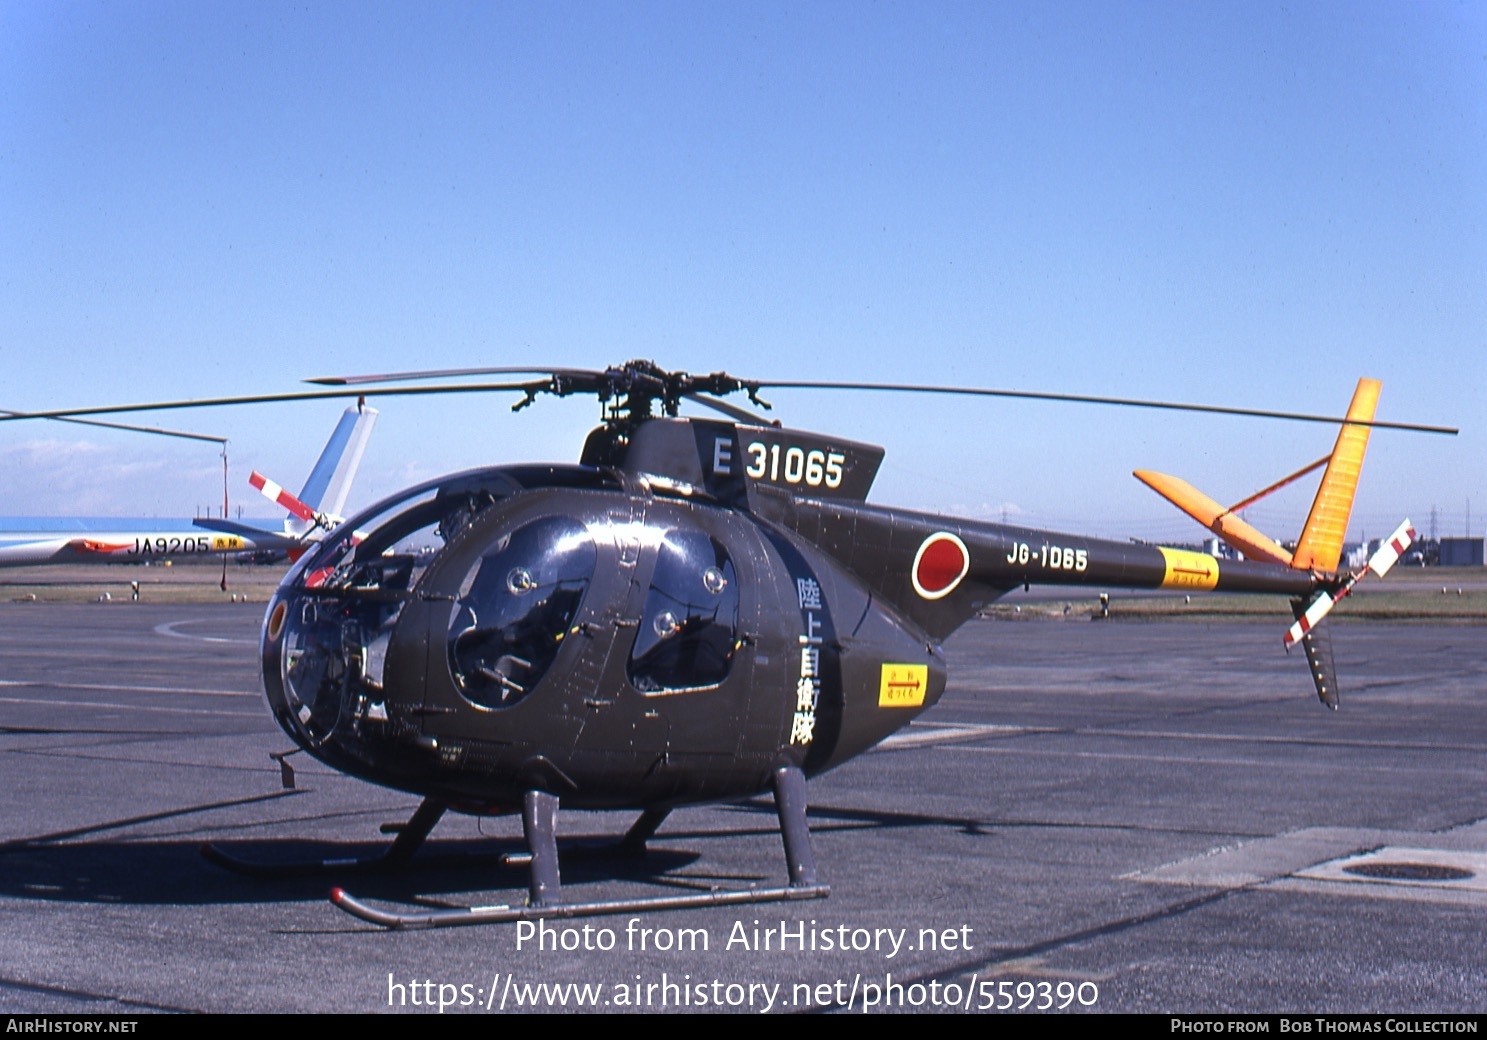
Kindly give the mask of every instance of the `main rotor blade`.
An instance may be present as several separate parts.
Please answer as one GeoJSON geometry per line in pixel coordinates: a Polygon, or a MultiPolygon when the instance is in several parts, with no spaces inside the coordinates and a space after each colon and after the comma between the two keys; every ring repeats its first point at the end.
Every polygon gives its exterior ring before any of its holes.
{"type": "Polygon", "coordinates": [[[772,421],[719,398],[704,393],[688,393],[683,395],[686,399],[715,411],[741,423],[752,426],[770,426],[772,421]]]}
{"type": "Polygon", "coordinates": [[[316,377],[302,380],[307,383],[330,386],[353,386],[377,383],[411,381],[430,379],[446,379],[496,375],[515,375],[522,374],[598,378],[605,374],[595,370],[572,368],[482,367],[475,368],[417,371],[382,374],[316,377]]]}
{"type": "MultiPolygon", "coordinates": [[[[741,378],[740,383],[753,390],[767,389],[840,390],[919,393],[1005,398],[1055,402],[1080,403],[1264,418],[1338,425],[1349,421],[1345,417],[1315,414],[1137,399],[1027,391],[922,385],[833,382],[750,380],[741,378]]],[[[1452,427],[1374,420],[1367,422],[1353,422],[1357,426],[1451,435],[1458,435],[1459,429],[1452,427]]]]}
{"type": "MultiPolygon", "coordinates": [[[[222,444],[228,444],[228,438],[191,432],[103,421],[82,419],[65,416],[50,417],[56,421],[109,429],[150,434],[222,444]]],[[[4,410],[0,410],[0,417],[24,418],[29,417],[27,413],[4,410]]]]}
{"type": "MultiPolygon", "coordinates": [[[[545,392],[564,397],[576,393],[596,393],[605,401],[612,394],[698,395],[702,383],[715,395],[745,389],[752,396],[765,389],[836,390],[938,394],[1116,406],[1286,420],[1338,425],[1349,421],[1342,416],[1102,396],[981,388],[903,384],[758,380],[741,379],[720,373],[702,377],[662,371],[649,364],[632,363],[602,373],[586,369],[498,368],[353,377],[327,377],[316,382],[340,384],[343,389],[240,396],[0,414],[0,422],[37,418],[64,419],[106,414],[372,396],[392,396],[519,391],[526,395],[518,410],[545,392]],[[427,378],[464,374],[528,373],[547,377],[524,382],[459,384],[410,387],[365,387],[362,382],[427,378]]],[[[1352,425],[1449,435],[1460,432],[1454,427],[1373,420],[1352,425]]],[[[740,421],[759,422],[757,415],[743,420],[737,413],[723,412],[740,421]]]]}
{"type": "Polygon", "coordinates": [[[365,388],[237,396],[47,410],[18,413],[0,414],[0,422],[34,419],[70,419],[75,417],[148,411],[176,410],[238,405],[381,396],[420,396],[424,395],[513,391],[540,393],[550,388],[547,381],[518,383],[499,383],[391,388],[365,388]]]}

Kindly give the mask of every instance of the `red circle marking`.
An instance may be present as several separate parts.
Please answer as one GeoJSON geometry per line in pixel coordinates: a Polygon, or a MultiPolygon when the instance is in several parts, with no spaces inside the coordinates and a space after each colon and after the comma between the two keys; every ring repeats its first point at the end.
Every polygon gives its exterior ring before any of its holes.
{"type": "Polygon", "coordinates": [[[957,585],[968,569],[968,553],[962,541],[953,535],[942,532],[930,536],[921,546],[916,557],[913,574],[916,590],[925,598],[939,598],[949,593],[957,585]]]}

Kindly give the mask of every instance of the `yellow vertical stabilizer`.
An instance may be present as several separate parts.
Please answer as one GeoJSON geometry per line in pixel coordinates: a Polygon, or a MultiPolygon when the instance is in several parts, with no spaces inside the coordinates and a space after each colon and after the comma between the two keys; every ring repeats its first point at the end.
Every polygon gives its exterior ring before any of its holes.
{"type": "Polygon", "coordinates": [[[1360,379],[1337,440],[1294,554],[1291,565],[1296,568],[1328,572],[1336,572],[1351,512],[1371,427],[1357,424],[1372,422],[1381,386],[1378,380],[1360,379]]]}

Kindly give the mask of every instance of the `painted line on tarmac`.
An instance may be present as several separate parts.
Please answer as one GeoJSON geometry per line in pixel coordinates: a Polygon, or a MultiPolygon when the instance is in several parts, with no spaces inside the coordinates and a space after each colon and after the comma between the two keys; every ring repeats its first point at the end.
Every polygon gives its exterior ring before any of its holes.
{"type": "Polygon", "coordinates": [[[154,626],[154,632],[160,635],[188,640],[219,644],[257,646],[259,641],[255,639],[245,639],[196,635],[191,633],[176,631],[178,626],[208,623],[214,623],[218,619],[204,618],[194,618],[162,623],[154,626]]]}
{"type": "Polygon", "coordinates": [[[8,704],[59,707],[75,707],[106,710],[120,710],[134,712],[177,713],[196,715],[215,715],[237,717],[257,717],[260,712],[216,710],[191,707],[174,708],[138,704],[29,698],[0,697],[0,704],[8,704]]]}
{"type": "MultiPolygon", "coordinates": [[[[1274,770],[1284,767],[1287,771],[1325,774],[1335,772],[1338,767],[1331,762],[1310,762],[1297,759],[1257,759],[1226,757],[1084,751],[1005,746],[977,745],[945,747],[945,751],[1047,758],[1062,758],[1144,762],[1165,764],[1274,770]]],[[[1435,764],[1420,766],[1379,765],[1375,766],[1348,766],[1349,772],[1386,775],[1415,774],[1429,777],[1440,775],[1440,767],[1435,764]]]]}
{"type": "Polygon", "coordinates": [[[249,697],[257,699],[262,696],[261,691],[233,691],[207,690],[199,688],[179,688],[124,684],[95,684],[62,682],[50,680],[38,680],[32,681],[16,680],[10,681],[0,680],[0,686],[41,688],[65,690],[79,690],[173,694],[187,696],[228,697],[249,697]]]}
{"type": "Polygon", "coordinates": [[[915,722],[907,729],[891,736],[880,742],[871,750],[890,750],[898,748],[926,746],[972,740],[991,735],[1017,734],[1036,731],[1025,727],[1012,725],[923,723],[915,722]]]}
{"type": "Polygon", "coordinates": [[[1478,745],[1426,743],[1414,741],[1363,740],[1352,738],[1330,738],[1322,737],[1230,734],[1153,730],[1135,730],[1081,727],[1070,731],[1083,735],[1165,739],[1184,741],[1223,741],[1247,743],[1387,749],[1392,750],[1454,750],[1475,752],[1481,750],[1478,745]]]}

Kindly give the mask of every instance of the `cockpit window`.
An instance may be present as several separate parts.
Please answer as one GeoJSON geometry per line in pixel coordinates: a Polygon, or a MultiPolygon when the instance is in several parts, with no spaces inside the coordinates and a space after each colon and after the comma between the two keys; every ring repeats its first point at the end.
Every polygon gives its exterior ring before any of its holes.
{"type": "Polygon", "coordinates": [[[472,702],[492,709],[512,706],[527,696],[546,674],[568,632],[596,566],[597,552],[585,525],[570,517],[549,517],[527,523],[497,541],[479,559],[464,580],[453,610],[448,639],[450,667],[462,694],[472,702]]]}
{"type": "Polygon", "coordinates": [[[325,542],[305,555],[286,579],[312,589],[374,589],[394,593],[406,592],[414,585],[437,553],[467,529],[480,512],[501,500],[506,488],[456,487],[432,487],[383,503],[378,512],[363,515],[342,525],[325,542]]]}
{"type": "Polygon", "coordinates": [[[736,645],[739,607],[738,587],[733,563],[721,545],[705,533],[694,530],[675,530],[668,532],[659,548],[658,557],[628,669],[630,683],[643,692],[679,691],[717,686],[727,677],[736,645]]]}

